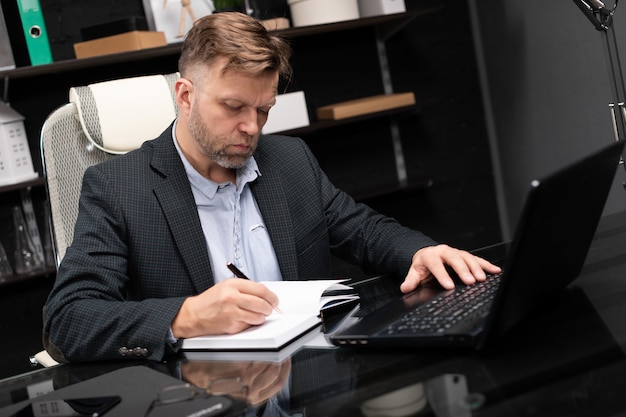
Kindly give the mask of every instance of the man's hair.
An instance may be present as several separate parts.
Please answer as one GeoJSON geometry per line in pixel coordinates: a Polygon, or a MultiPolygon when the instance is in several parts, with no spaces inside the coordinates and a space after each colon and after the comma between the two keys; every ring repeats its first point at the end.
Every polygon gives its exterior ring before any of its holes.
{"type": "Polygon", "coordinates": [[[207,66],[212,65],[216,58],[227,57],[227,62],[222,71],[234,70],[254,75],[260,75],[268,71],[275,71],[285,80],[290,81],[292,68],[290,63],[291,53],[291,48],[285,40],[272,34],[257,20],[245,14],[237,12],[221,12],[202,17],[197,20],[187,34],[182,46],[179,62],[179,70],[182,77],[189,77],[188,73],[195,67],[202,65],[207,66]]]}

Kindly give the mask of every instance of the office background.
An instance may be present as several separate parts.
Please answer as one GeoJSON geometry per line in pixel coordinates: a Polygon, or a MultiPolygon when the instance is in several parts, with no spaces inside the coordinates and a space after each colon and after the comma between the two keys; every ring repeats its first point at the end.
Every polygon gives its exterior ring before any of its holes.
{"type": "MultiPolygon", "coordinates": [[[[519,215],[527,187],[531,180],[542,176],[600,147],[613,139],[608,103],[612,100],[605,46],[601,36],[572,0],[549,1],[470,0],[470,12],[480,74],[496,184],[501,225],[505,238],[509,237],[519,215]]],[[[620,168],[605,210],[606,214],[622,211],[625,207],[626,195],[622,185],[625,179],[624,170],[620,168]]],[[[626,58],[626,11],[621,4],[617,9],[613,24],[622,60],[626,58]]],[[[607,2],[609,9],[616,2],[607,2]]]]}
{"type": "MultiPolygon", "coordinates": [[[[366,198],[364,202],[410,226],[424,231],[440,241],[469,249],[491,244],[510,237],[530,181],[562,166],[613,139],[607,105],[611,98],[601,35],[592,27],[572,1],[553,2],[502,0],[406,0],[407,10],[433,5],[442,7],[440,11],[414,19],[387,40],[386,45],[395,92],[414,91],[420,104],[415,111],[401,118],[402,141],[409,178],[415,182],[414,187],[366,198]]],[[[365,29],[294,41],[296,88],[304,89],[310,108],[358,95],[362,89],[375,94],[381,82],[370,35],[365,29]]],[[[5,80],[3,94],[17,111],[27,115],[26,128],[36,169],[41,173],[38,144],[40,125],[52,110],[66,101],[69,86],[146,72],[172,72],[176,63],[158,59],[130,64],[112,64],[86,69],[12,80],[10,71],[2,75],[5,80]]],[[[394,177],[388,141],[375,122],[365,121],[363,125],[374,134],[365,136],[351,125],[335,128],[332,135],[340,140],[325,140],[323,131],[307,141],[334,182],[358,195],[363,185],[394,177]]],[[[80,41],[80,27],[143,14],[142,1],[41,0],[54,59],[60,61],[73,58],[72,43],[80,41]]],[[[15,343],[0,349],[0,355],[20,361],[40,349],[41,307],[54,278],[53,274],[37,280],[5,286],[0,294],[0,331],[14,336],[15,343]],[[19,353],[11,346],[21,346],[19,353]]],[[[622,211],[625,192],[621,186],[625,176],[620,169],[606,212],[622,211]]],[[[266,0],[258,5],[274,15],[288,14],[287,0],[266,0]]],[[[338,261],[336,274],[356,274],[360,273],[338,261]]],[[[615,29],[622,31],[626,12],[618,8],[615,29]]],[[[3,242],[10,238],[5,231],[0,231],[3,242]]],[[[42,199],[42,187],[33,191],[42,199]]]]}

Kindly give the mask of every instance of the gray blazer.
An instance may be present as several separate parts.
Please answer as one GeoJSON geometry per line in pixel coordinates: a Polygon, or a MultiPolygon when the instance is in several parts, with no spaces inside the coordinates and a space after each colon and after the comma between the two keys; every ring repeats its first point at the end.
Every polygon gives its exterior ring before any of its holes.
{"type": "MultiPolygon", "coordinates": [[[[144,143],[140,149],[89,168],[85,173],[73,244],[67,251],[58,272],[54,287],[44,308],[44,345],[56,360],[85,361],[139,356],[159,360],[178,347],[168,342],[169,327],[186,296],[200,293],[214,284],[207,248],[189,182],[173,143],[170,127],[157,139],[144,143]]],[[[261,175],[251,186],[273,244],[283,278],[287,280],[329,278],[331,253],[369,270],[403,276],[409,268],[412,256],[418,249],[436,243],[424,235],[401,226],[394,220],[380,215],[333,186],[304,142],[300,139],[281,136],[262,136],[255,155],[261,175]]]]}

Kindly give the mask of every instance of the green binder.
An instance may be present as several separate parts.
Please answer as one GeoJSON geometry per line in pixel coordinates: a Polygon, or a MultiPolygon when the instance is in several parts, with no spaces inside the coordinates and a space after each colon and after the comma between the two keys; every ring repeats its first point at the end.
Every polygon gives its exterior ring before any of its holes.
{"type": "Polygon", "coordinates": [[[22,25],[23,32],[30,60],[32,65],[38,65],[52,63],[53,61],[50,45],[41,7],[39,0],[17,0],[17,4],[22,25]]]}

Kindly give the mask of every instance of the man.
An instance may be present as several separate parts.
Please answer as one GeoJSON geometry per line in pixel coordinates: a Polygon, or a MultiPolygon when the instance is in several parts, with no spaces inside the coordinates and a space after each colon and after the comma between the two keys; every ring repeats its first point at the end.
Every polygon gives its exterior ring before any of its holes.
{"type": "Polygon", "coordinates": [[[259,135],[276,97],[280,77],[290,77],[290,48],[283,40],[270,34],[260,23],[241,13],[219,13],[198,19],[182,45],[175,95],[180,110],[178,119],[159,138],[145,143],[140,149],[86,170],[73,243],[66,253],[45,309],[44,342],[47,350],[59,361],[83,361],[140,356],[156,360],[176,351],[182,338],[211,334],[232,334],[263,322],[281,300],[256,280],[300,280],[329,277],[331,253],[374,271],[405,277],[400,289],[406,293],[433,276],[448,289],[454,285],[444,266],[450,265],[467,285],[485,279],[485,272],[499,272],[499,268],[464,251],[437,244],[429,238],[369,209],[332,185],[305,144],[297,138],[259,135]],[[226,263],[232,262],[252,279],[234,279],[226,263]]]}

